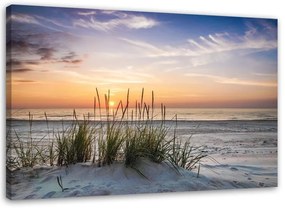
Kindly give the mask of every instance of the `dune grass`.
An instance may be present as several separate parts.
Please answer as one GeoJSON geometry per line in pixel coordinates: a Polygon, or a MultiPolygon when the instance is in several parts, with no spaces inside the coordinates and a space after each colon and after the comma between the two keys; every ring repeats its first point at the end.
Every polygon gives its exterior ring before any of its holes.
{"type": "MultiPolygon", "coordinates": [[[[166,110],[166,106],[161,103],[161,110],[160,114],[154,114],[154,92],[152,91],[151,105],[147,105],[144,101],[144,88],[142,90],[140,99],[135,101],[135,108],[131,108],[129,102],[129,90],[127,91],[126,102],[120,101],[115,109],[111,111],[109,107],[110,103],[110,91],[104,95],[105,105],[103,109],[99,91],[96,88],[96,95],[94,98],[94,107],[93,122],[90,116],[84,118],[84,120],[78,120],[76,113],[74,110],[72,125],[66,128],[63,123],[62,130],[53,133],[52,137],[48,131],[48,144],[43,150],[32,138],[32,116],[29,116],[30,124],[30,131],[29,140],[26,144],[20,137],[19,133],[14,131],[16,138],[16,142],[12,145],[15,152],[14,156],[17,161],[18,167],[32,167],[39,163],[48,161],[48,166],[56,165],[60,166],[86,162],[91,162],[100,167],[106,165],[110,165],[116,161],[123,162],[126,167],[130,167],[135,169],[139,159],[144,158],[157,163],[165,162],[172,165],[176,170],[180,167],[191,171],[203,158],[207,156],[201,147],[193,147],[189,141],[183,142],[178,140],[175,128],[171,139],[171,128],[165,124],[166,110]],[[160,120],[154,120],[155,116],[161,116],[160,120]],[[104,108],[106,116],[101,115],[104,108]]],[[[48,130],[49,131],[48,117],[45,115],[48,130]]],[[[8,156],[7,161],[11,162],[13,156],[8,156]]],[[[173,127],[177,127],[177,116],[176,123],[173,127]]]]}
{"type": "Polygon", "coordinates": [[[108,165],[112,164],[114,161],[118,159],[118,154],[122,147],[122,145],[125,139],[125,135],[123,130],[122,130],[120,126],[114,123],[110,125],[108,123],[106,131],[106,136],[105,140],[100,141],[98,147],[100,152],[100,164],[98,164],[103,166],[107,164],[108,165]]]}
{"type": "Polygon", "coordinates": [[[7,141],[10,145],[11,149],[8,155],[8,161],[10,161],[10,165],[14,165],[16,167],[33,167],[37,164],[42,162],[43,161],[42,156],[44,149],[40,144],[44,137],[43,137],[39,140],[34,140],[33,136],[32,127],[33,121],[33,117],[29,112],[29,118],[28,123],[29,121],[29,127],[28,140],[23,140],[19,134],[15,130],[14,132],[16,139],[14,142],[11,139],[11,134],[8,136],[10,136],[7,141]],[[12,156],[13,151],[16,155],[17,156],[12,156]]]}
{"type": "Polygon", "coordinates": [[[92,129],[88,119],[84,119],[83,121],[78,121],[74,110],[74,120],[70,128],[64,129],[56,134],[56,141],[57,163],[58,166],[73,164],[81,162],[86,162],[90,160],[92,155],[93,127],[92,129]]]}

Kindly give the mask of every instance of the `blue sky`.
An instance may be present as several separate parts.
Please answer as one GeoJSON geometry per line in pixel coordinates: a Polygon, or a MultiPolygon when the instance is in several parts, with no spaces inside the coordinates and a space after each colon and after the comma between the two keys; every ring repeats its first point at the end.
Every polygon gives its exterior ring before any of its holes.
{"type": "Polygon", "coordinates": [[[277,20],[270,19],[191,15],[185,14],[177,14],[99,10],[24,6],[14,5],[7,10],[7,45],[11,50],[7,52],[7,65],[8,73],[12,76],[8,82],[13,88],[11,101],[14,107],[47,107],[91,107],[95,86],[104,91],[110,89],[115,103],[123,96],[129,87],[135,97],[143,87],[149,90],[155,90],[158,100],[164,102],[171,107],[277,107],[277,20]],[[41,99],[41,103],[35,99],[41,99]]]}

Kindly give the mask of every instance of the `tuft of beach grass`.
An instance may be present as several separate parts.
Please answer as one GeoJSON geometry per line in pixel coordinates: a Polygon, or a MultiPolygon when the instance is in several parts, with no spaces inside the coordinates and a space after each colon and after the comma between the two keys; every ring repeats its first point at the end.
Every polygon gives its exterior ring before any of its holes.
{"type": "Polygon", "coordinates": [[[86,162],[91,162],[100,166],[110,165],[116,161],[123,162],[126,167],[131,167],[138,171],[137,164],[140,159],[148,159],[153,162],[160,163],[165,162],[171,165],[177,171],[181,168],[191,170],[199,165],[201,160],[207,156],[202,147],[195,147],[190,144],[191,135],[187,142],[180,141],[176,134],[177,120],[177,116],[173,117],[176,119],[172,139],[170,135],[171,132],[170,127],[166,125],[166,107],[162,102],[160,105],[160,114],[154,114],[155,106],[154,91],[151,92],[151,102],[149,106],[144,100],[146,91],[142,88],[140,99],[135,101],[135,108],[130,108],[130,90],[127,91],[125,104],[121,99],[114,110],[110,110],[110,90],[104,95],[104,100],[105,108],[102,108],[102,102],[98,88],[96,88],[93,109],[93,121],[91,121],[89,113],[83,120],[79,120],[74,109],[72,124],[65,129],[63,122],[62,130],[55,133],[51,137],[47,114],[44,113],[48,130],[48,141],[47,150],[38,146],[38,142],[34,142],[32,135],[32,129],[33,119],[31,114],[29,114],[29,124],[30,128],[29,141],[25,142],[21,139],[21,135],[14,131],[16,138],[16,143],[10,146],[9,150],[15,150],[16,157],[8,156],[7,162],[12,162],[19,167],[33,167],[35,164],[48,162],[50,166],[56,165],[60,166],[86,162]],[[106,117],[103,117],[102,109],[105,109],[106,117]],[[160,119],[153,121],[155,116],[160,116],[160,119]],[[99,121],[95,121],[98,117],[99,121]]]}

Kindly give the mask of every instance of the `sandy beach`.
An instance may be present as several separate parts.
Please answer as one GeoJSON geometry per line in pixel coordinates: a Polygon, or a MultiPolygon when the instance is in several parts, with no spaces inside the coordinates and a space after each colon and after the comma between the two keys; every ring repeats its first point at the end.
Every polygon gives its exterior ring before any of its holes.
{"type": "Polygon", "coordinates": [[[77,196],[110,195],[125,194],[155,193],[188,191],[232,189],[243,188],[277,187],[277,121],[211,121],[189,122],[183,121],[178,124],[177,133],[182,137],[189,138],[189,131],[194,133],[191,139],[191,144],[205,146],[205,150],[209,156],[202,160],[199,175],[197,168],[190,171],[180,168],[178,172],[170,165],[165,162],[160,164],[152,162],[146,159],[141,159],[137,168],[143,173],[144,177],[135,170],[131,168],[126,168],[123,163],[117,162],[109,166],[99,167],[95,166],[90,163],[80,163],[66,167],[35,166],[34,169],[27,168],[11,171],[7,171],[7,197],[14,199],[27,199],[50,198],[77,196]],[[61,175],[64,192],[56,180],[61,175]],[[198,123],[200,127],[196,127],[198,123]]]}

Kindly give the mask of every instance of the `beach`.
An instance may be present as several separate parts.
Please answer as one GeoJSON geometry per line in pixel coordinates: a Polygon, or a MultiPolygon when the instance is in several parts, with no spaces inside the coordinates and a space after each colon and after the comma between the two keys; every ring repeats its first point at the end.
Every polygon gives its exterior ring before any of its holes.
{"type": "MultiPolygon", "coordinates": [[[[59,167],[55,166],[35,166],[33,169],[29,168],[23,168],[11,171],[7,171],[7,197],[14,199],[24,199],[51,198],[75,196],[109,195],[172,192],[208,190],[214,190],[248,188],[275,187],[278,185],[277,174],[277,120],[242,120],[190,121],[181,120],[177,122],[176,133],[184,142],[190,138],[190,143],[194,146],[202,146],[205,152],[208,156],[201,160],[199,170],[198,166],[191,171],[180,168],[178,170],[173,168],[167,162],[159,163],[155,163],[145,159],[141,159],[137,167],[144,176],[140,175],[137,171],[131,168],[127,168],[122,162],[116,162],[110,165],[99,167],[89,162],[59,167]],[[57,181],[57,177],[61,177],[64,190],[63,192],[57,181]]],[[[15,120],[10,120],[15,129],[23,127],[23,121],[15,120]]],[[[35,128],[44,128],[46,123],[43,121],[34,121],[35,128]]],[[[49,123],[50,128],[54,127],[62,123],[55,121],[49,123]]],[[[173,127],[174,121],[166,121],[166,124],[173,127]]]]}

